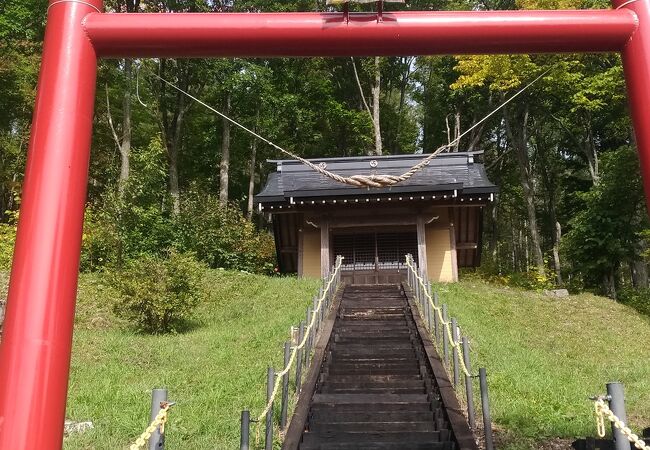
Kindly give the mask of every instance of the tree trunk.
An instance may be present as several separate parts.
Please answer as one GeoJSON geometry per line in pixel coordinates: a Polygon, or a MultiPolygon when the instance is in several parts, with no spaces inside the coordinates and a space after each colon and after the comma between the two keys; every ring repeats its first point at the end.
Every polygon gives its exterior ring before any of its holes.
{"type": "Polygon", "coordinates": [[[395,141],[397,145],[395,149],[397,153],[401,153],[402,149],[399,145],[400,142],[399,137],[400,135],[404,108],[406,96],[406,90],[411,73],[411,66],[415,57],[407,57],[402,59],[404,65],[404,69],[402,73],[401,81],[400,86],[400,97],[398,109],[397,119],[397,123],[395,129],[395,141]]]}
{"type": "Polygon", "coordinates": [[[499,233],[498,222],[498,207],[499,197],[500,196],[496,195],[494,200],[490,206],[490,237],[488,245],[488,253],[491,255],[492,261],[495,267],[498,267],[498,253],[497,251],[499,238],[498,233],[499,233]]]}
{"type": "MultiPolygon", "coordinates": [[[[255,181],[256,169],[257,138],[253,138],[251,142],[251,159],[249,173],[248,197],[247,212],[247,218],[252,221],[253,211],[253,201],[255,181]]],[[[258,125],[259,121],[259,113],[260,115],[259,108],[256,112],[256,117],[254,131],[257,132],[258,125]]]]}
{"type": "MultiPolygon", "coordinates": [[[[168,166],[168,193],[172,202],[172,215],[177,216],[180,212],[180,193],[178,169],[178,157],[180,148],[182,141],[182,128],[185,114],[188,112],[192,104],[186,100],[186,96],[179,92],[175,92],[173,107],[169,107],[166,95],[166,84],[161,81],[160,86],[159,111],[159,126],[167,152],[168,166]]],[[[179,62],[177,69],[179,81],[179,87],[186,92],[189,90],[190,69],[187,62],[179,62]]],[[[159,65],[159,72],[161,76],[165,73],[166,59],[161,59],[159,65]]]]}
{"type": "Polygon", "coordinates": [[[538,228],[531,169],[528,154],[528,140],[527,129],[529,114],[527,105],[521,119],[521,127],[519,132],[515,133],[511,118],[504,114],[504,124],[511,144],[516,154],[521,179],[521,183],[527,212],[529,232],[532,242],[535,264],[539,274],[544,276],[545,270],[543,256],[541,249],[541,242],[538,228]]]}
{"type": "Polygon", "coordinates": [[[131,125],[131,103],[132,81],[132,60],[126,58],[124,62],[125,88],[123,99],[122,136],[120,147],[120,156],[121,160],[120,169],[120,173],[118,181],[118,189],[120,198],[122,198],[129,178],[130,170],[130,158],[132,130],[131,125]]]}
{"type": "Polygon", "coordinates": [[[615,271],[613,267],[603,274],[603,290],[605,295],[615,300],[617,299],[616,285],[615,280],[615,271]]]}
{"type": "Polygon", "coordinates": [[[631,263],[631,275],[634,288],[648,288],[648,270],[646,262],[642,260],[636,260],[631,263]]]}
{"type": "Polygon", "coordinates": [[[635,256],[633,260],[630,264],[632,283],[635,288],[648,288],[648,265],[642,256],[636,256],[641,255],[647,250],[647,244],[645,240],[641,239],[636,242],[635,249],[635,256]]]}
{"type": "Polygon", "coordinates": [[[553,252],[554,264],[556,275],[556,280],[558,285],[561,286],[563,285],[563,281],[559,251],[559,247],[561,240],[561,226],[559,222],[555,221],[554,234],[553,252]]]}
{"type": "Polygon", "coordinates": [[[178,171],[178,148],[174,143],[170,143],[167,145],[168,155],[168,167],[169,187],[168,185],[169,192],[172,202],[172,215],[177,216],[180,212],[180,195],[178,171]]]}
{"type": "Polygon", "coordinates": [[[380,124],[380,95],[381,77],[380,58],[375,56],[374,63],[374,82],[371,90],[372,94],[372,117],[375,139],[375,155],[382,155],[382,144],[380,124]]]}
{"type": "MultiPolygon", "coordinates": [[[[230,122],[224,118],[222,120],[223,125],[221,153],[220,167],[219,174],[220,178],[219,195],[219,202],[222,207],[226,207],[228,202],[230,153],[230,122]]],[[[229,116],[231,107],[231,93],[227,91],[224,103],[224,114],[229,116]]]]}
{"type": "Polygon", "coordinates": [[[599,178],[599,163],[598,156],[592,129],[591,124],[591,119],[589,116],[587,119],[587,134],[584,149],[588,164],[588,168],[594,185],[598,184],[599,178]]]}
{"type": "MultiPolygon", "coordinates": [[[[559,252],[559,249],[561,241],[562,232],[561,225],[557,219],[555,193],[552,191],[553,187],[551,182],[547,182],[547,189],[549,200],[549,213],[551,224],[553,224],[553,262],[556,275],[556,282],[560,287],[563,283],[563,279],[561,271],[561,264],[559,252]]],[[[545,178],[548,180],[548,174],[545,174],[545,178]]]]}

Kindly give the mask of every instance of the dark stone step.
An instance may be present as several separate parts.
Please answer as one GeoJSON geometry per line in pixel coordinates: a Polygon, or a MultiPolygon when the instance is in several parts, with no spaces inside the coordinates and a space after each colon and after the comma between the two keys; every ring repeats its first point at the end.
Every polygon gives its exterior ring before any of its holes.
{"type": "Polygon", "coordinates": [[[354,432],[405,432],[409,431],[414,432],[431,432],[435,431],[433,421],[404,421],[376,422],[338,421],[336,422],[319,422],[310,427],[309,432],[314,433],[321,433],[354,432]]]}
{"type": "Polygon", "coordinates": [[[340,368],[335,366],[329,368],[328,372],[333,375],[381,375],[404,374],[418,374],[421,372],[416,368],[340,368]]]}
{"type": "Polygon", "coordinates": [[[412,421],[416,422],[421,421],[428,421],[433,423],[434,417],[433,411],[375,411],[350,412],[340,411],[336,410],[336,414],[333,416],[331,410],[324,409],[311,411],[309,419],[312,424],[319,421],[328,422],[332,421],[345,422],[349,421],[367,422],[412,421]]]}
{"type": "Polygon", "coordinates": [[[381,395],[367,394],[314,394],[312,401],[312,405],[323,404],[337,405],[348,404],[406,404],[429,403],[428,395],[422,394],[402,394],[398,395],[388,394],[381,395]]]}
{"type": "Polygon", "coordinates": [[[417,389],[425,387],[425,383],[421,380],[401,380],[387,379],[372,381],[361,382],[357,381],[340,382],[332,381],[329,379],[321,383],[322,387],[339,388],[362,389],[366,388],[371,389],[382,387],[391,388],[410,388],[417,389]]]}
{"type": "MultiPolygon", "coordinates": [[[[340,412],[365,412],[371,410],[378,412],[402,411],[415,412],[431,412],[432,408],[431,403],[362,403],[356,404],[352,403],[348,404],[343,403],[339,404],[318,403],[311,406],[313,411],[335,411],[337,415],[340,412]]],[[[315,394],[318,395],[333,395],[331,394],[315,394]]],[[[334,414],[333,412],[329,414],[334,414]]]]}
{"type": "Polygon", "coordinates": [[[361,351],[366,352],[370,350],[374,350],[375,352],[397,350],[413,350],[414,348],[413,344],[409,341],[393,343],[389,344],[385,344],[380,341],[371,347],[373,348],[368,348],[368,345],[360,344],[349,344],[343,345],[336,343],[330,345],[330,350],[341,350],[347,352],[357,351],[361,351]]]}
{"type": "Polygon", "coordinates": [[[300,445],[300,450],[455,450],[454,444],[449,442],[425,443],[411,443],[389,442],[365,442],[363,443],[327,443],[305,444],[300,445]]]}
{"type": "Polygon", "coordinates": [[[362,431],[358,432],[342,432],[320,433],[314,433],[308,432],[303,435],[303,443],[307,444],[340,443],[356,443],[379,442],[414,443],[431,443],[440,442],[440,433],[433,431],[420,432],[416,431],[410,432],[377,432],[362,431]]]}
{"type": "Polygon", "coordinates": [[[422,386],[416,387],[393,387],[389,386],[365,387],[361,388],[355,387],[333,386],[324,386],[320,388],[319,393],[329,393],[352,394],[366,394],[364,393],[373,394],[421,394],[426,393],[426,388],[422,383],[422,386]]]}
{"type": "Polygon", "coordinates": [[[423,382],[420,374],[401,374],[379,375],[338,375],[322,373],[320,379],[323,381],[341,383],[352,383],[356,382],[358,383],[373,382],[396,381],[411,381],[416,380],[423,382]]]}

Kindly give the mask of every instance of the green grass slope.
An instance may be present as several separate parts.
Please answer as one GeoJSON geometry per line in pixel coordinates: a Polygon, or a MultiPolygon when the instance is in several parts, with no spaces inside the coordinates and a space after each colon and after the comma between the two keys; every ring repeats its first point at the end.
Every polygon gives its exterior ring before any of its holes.
{"type": "Polygon", "coordinates": [[[150,336],[136,334],[114,322],[108,304],[111,292],[100,285],[95,277],[83,276],[81,284],[74,341],[67,416],[74,420],[93,420],[95,430],[65,439],[64,449],[124,449],[143,431],[147,424],[151,388],[168,386],[170,399],[179,402],[170,415],[167,439],[168,447],[176,449],[235,449],[239,441],[239,417],[242,409],[251,408],[251,414],[258,414],[264,407],[266,371],[268,365],[281,367],[283,342],[288,338],[290,326],[298,323],[317,288],[316,282],[283,278],[271,278],[235,272],[211,271],[207,283],[211,298],[200,309],[196,326],[190,331],[180,335],[150,336]]]}
{"type": "Polygon", "coordinates": [[[591,402],[587,400],[590,395],[604,393],[606,381],[618,380],[625,384],[629,420],[635,431],[650,425],[650,327],[648,319],[629,308],[602,297],[584,294],[562,299],[552,299],[537,293],[495,286],[479,281],[468,280],[461,283],[437,286],[441,301],[448,303],[450,314],[458,318],[460,327],[471,340],[472,363],[476,371],[481,366],[487,368],[493,419],[501,436],[501,449],[542,449],[546,440],[555,437],[594,436],[595,428],[591,402]]]}
{"type": "MultiPolygon", "coordinates": [[[[317,288],[317,281],[264,277],[236,272],[210,271],[206,283],[211,296],[200,308],[196,325],[183,335],[151,336],[136,334],[114,318],[110,310],[111,292],[96,275],[82,275],[77,313],[67,416],[74,420],[92,420],[96,429],[65,439],[64,449],[125,449],[146,426],[152,387],[167,386],[172,400],[179,402],[170,415],[168,447],[178,449],[232,449],[238,446],[240,411],[247,406],[255,415],[264,407],[266,366],[281,367],[282,345],[292,324],[298,323],[317,288]]],[[[626,384],[629,421],[636,431],[650,424],[650,322],[631,309],[604,298],[586,294],[563,299],[551,299],[532,292],[495,286],[481,281],[469,280],[435,287],[472,342],[472,360],[475,371],[480,365],[488,369],[493,416],[501,450],[569,448],[567,442],[550,439],[592,435],[595,429],[588,396],[603,392],[605,382],[618,379],[626,384]]]]}

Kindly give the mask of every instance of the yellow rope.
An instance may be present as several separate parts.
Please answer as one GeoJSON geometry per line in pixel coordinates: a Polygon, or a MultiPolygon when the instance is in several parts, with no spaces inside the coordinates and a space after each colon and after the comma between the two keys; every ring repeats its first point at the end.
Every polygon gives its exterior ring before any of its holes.
{"type": "Polygon", "coordinates": [[[440,322],[443,326],[444,332],[447,332],[448,339],[452,348],[456,348],[458,352],[460,365],[461,369],[466,376],[470,377],[472,376],[465,364],[462,345],[454,338],[450,321],[445,321],[442,312],[442,308],[436,305],[430,295],[422,277],[419,276],[410,261],[410,258],[407,258],[406,263],[409,269],[420,285],[429,304],[437,314],[440,322]]]}
{"type": "Polygon", "coordinates": [[[167,420],[168,416],[169,409],[171,405],[166,402],[155,418],[151,423],[144,431],[129,448],[132,450],[139,450],[145,446],[153,433],[155,432],[158,427],[160,427],[160,434],[163,435],[164,433],[164,427],[167,420]]]}
{"type": "Polygon", "coordinates": [[[605,437],[605,418],[612,422],[614,426],[620,430],[622,434],[640,450],[650,450],[650,448],[638,435],[634,434],[630,428],[613,413],[602,397],[600,397],[595,400],[595,409],[597,430],[598,436],[602,438],[605,437]]]}
{"type": "Polygon", "coordinates": [[[323,290],[323,294],[318,301],[316,307],[312,312],[311,318],[307,327],[305,330],[302,341],[297,345],[292,347],[290,358],[286,366],[282,371],[275,374],[276,379],[275,379],[273,391],[264,409],[257,419],[257,431],[256,435],[259,435],[259,428],[262,422],[272,407],[274,400],[278,393],[283,376],[288,373],[296,359],[297,352],[305,346],[312,331],[318,314],[319,314],[328,292],[337,275],[342,263],[343,257],[338,257],[335,268],[329,279],[325,289],[323,290]]]}

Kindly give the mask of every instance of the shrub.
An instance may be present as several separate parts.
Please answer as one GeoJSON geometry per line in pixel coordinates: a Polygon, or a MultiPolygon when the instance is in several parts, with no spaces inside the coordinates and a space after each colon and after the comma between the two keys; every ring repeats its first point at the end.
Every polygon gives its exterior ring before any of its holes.
{"type": "Polygon", "coordinates": [[[253,223],[243,216],[240,210],[235,206],[225,208],[220,205],[217,196],[205,194],[191,193],[183,198],[181,213],[176,220],[175,229],[175,244],[179,250],[195,253],[199,260],[203,261],[213,268],[221,268],[243,270],[255,273],[272,273],[275,266],[275,250],[273,238],[268,232],[258,231],[253,223]]]}
{"type": "Polygon", "coordinates": [[[618,290],[618,301],[635,309],[642,314],[650,317],[650,288],[634,288],[630,286],[624,286],[618,290]]]}
{"type": "Polygon", "coordinates": [[[140,331],[153,334],[181,332],[188,324],[196,307],[200,302],[203,296],[202,280],[205,268],[191,256],[170,252],[168,258],[147,255],[128,263],[122,271],[112,273],[110,277],[111,283],[119,294],[114,306],[114,311],[117,316],[128,320],[140,331]]]}
{"type": "Polygon", "coordinates": [[[534,267],[525,272],[516,272],[504,274],[500,274],[485,270],[482,267],[476,271],[476,275],[489,282],[503,285],[511,287],[517,287],[529,290],[534,290],[555,289],[555,273],[547,267],[545,275],[541,275],[534,267]]]}
{"type": "Polygon", "coordinates": [[[87,208],[85,212],[82,246],[80,265],[80,270],[84,272],[97,270],[111,263],[114,263],[119,257],[121,247],[121,243],[115,223],[105,219],[101,212],[97,212],[91,208],[87,208]]]}
{"type": "Polygon", "coordinates": [[[11,268],[16,232],[16,226],[9,224],[0,224],[0,270],[8,270],[11,268]]]}

